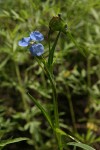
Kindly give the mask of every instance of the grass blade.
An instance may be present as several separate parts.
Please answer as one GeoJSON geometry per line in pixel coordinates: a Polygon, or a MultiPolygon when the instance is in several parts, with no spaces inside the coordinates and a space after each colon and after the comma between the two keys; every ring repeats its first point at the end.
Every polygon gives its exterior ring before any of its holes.
{"type": "Polygon", "coordinates": [[[48,122],[51,127],[52,129],[53,127],[53,125],[49,115],[46,111],[39,103],[35,98],[28,93],[28,94],[31,99],[35,104],[41,111],[48,122]]]}
{"type": "Polygon", "coordinates": [[[20,137],[18,138],[5,140],[0,141],[0,147],[3,147],[9,144],[18,142],[26,140],[27,140],[29,139],[24,137],[20,137]]]}
{"type": "Polygon", "coordinates": [[[67,145],[71,145],[79,147],[85,150],[97,150],[95,149],[90,146],[86,144],[74,142],[70,142],[68,143],[67,144],[67,145]]]}

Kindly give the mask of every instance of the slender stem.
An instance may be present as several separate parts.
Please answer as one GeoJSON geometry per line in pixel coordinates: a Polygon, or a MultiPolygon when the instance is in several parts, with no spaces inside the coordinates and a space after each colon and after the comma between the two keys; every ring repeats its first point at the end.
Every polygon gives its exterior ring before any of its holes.
{"type": "MultiPolygon", "coordinates": [[[[59,128],[59,119],[58,106],[57,95],[56,90],[56,86],[52,77],[50,73],[47,68],[46,66],[45,69],[48,76],[52,86],[53,94],[53,100],[54,110],[55,124],[55,128],[59,128]]],[[[61,135],[59,133],[55,133],[56,135],[57,140],[58,144],[58,146],[59,150],[62,150],[62,146],[61,135]]]]}
{"type": "MultiPolygon", "coordinates": [[[[90,75],[91,67],[91,55],[89,55],[87,59],[87,79],[88,91],[91,87],[91,73],[90,75]]],[[[90,108],[91,99],[90,96],[91,98],[90,93],[91,92],[88,92],[88,105],[90,108]]],[[[91,118],[91,112],[89,112],[89,118],[91,118]]]]}
{"type": "Polygon", "coordinates": [[[42,58],[40,62],[40,60],[36,57],[35,57],[39,64],[40,66],[41,61],[42,61],[42,62],[44,65],[44,70],[43,68],[41,65],[42,68],[45,72],[49,79],[52,87],[53,95],[54,109],[55,107],[54,111],[54,115],[55,113],[54,117],[55,115],[55,127],[59,127],[59,121],[58,108],[57,95],[56,90],[56,86],[53,78],[50,72],[46,66],[47,66],[43,57],[42,58]]]}
{"type": "Polygon", "coordinates": [[[98,56],[98,81],[100,81],[100,73],[99,75],[100,71],[100,56],[98,56]]]}
{"type": "Polygon", "coordinates": [[[91,77],[90,73],[91,67],[91,59],[88,55],[87,62],[87,82],[89,89],[91,86],[91,77]]]}
{"type": "Polygon", "coordinates": [[[17,64],[15,64],[15,69],[18,81],[19,85],[19,90],[21,94],[22,100],[24,107],[25,111],[28,107],[27,102],[26,102],[24,94],[24,90],[22,86],[22,82],[20,73],[19,68],[17,64]]]}
{"type": "Polygon", "coordinates": [[[75,124],[76,124],[75,115],[72,101],[70,92],[68,87],[67,86],[68,93],[66,94],[65,92],[65,94],[68,99],[68,101],[70,109],[71,116],[73,125],[75,131],[77,131],[75,124]]]}
{"type": "Polygon", "coordinates": [[[55,123],[55,127],[59,128],[59,119],[58,108],[57,95],[56,90],[56,86],[52,77],[50,73],[47,68],[48,67],[45,67],[46,73],[47,73],[52,86],[53,92],[53,99],[54,109],[55,123]]]}
{"type": "MultiPolygon", "coordinates": [[[[56,89],[56,85],[54,81],[53,74],[53,64],[54,52],[60,35],[60,32],[58,33],[53,45],[51,49],[50,46],[50,31],[49,34],[49,53],[48,64],[45,64],[44,58],[43,60],[42,58],[45,69],[47,75],[50,81],[52,87],[53,95],[53,101],[54,111],[55,125],[54,124],[55,128],[59,128],[59,120],[58,105],[57,96],[56,89]]],[[[58,145],[59,150],[62,150],[62,146],[61,135],[59,133],[55,132],[58,145]]]]}
{"type": "MultiPolygon", "coordinates": [[[[59,128],[59,119],[58,106],[57,95],[56,90],[56,86],[52,75],[48,69],[46,64],[44,58],[42,57],[41,61],[36,57],[36,61],[37,60],[39,64],[45,72],[50,81],[52,88],[53,94],[53,98],[54,112],[54,116],[55,120],[54,125],[55,128],[59,128]],[[44,63],[44,68],[40,65],[41,63],[42,60],[43,65],[44,63]]],[[[54,130],[57,139],[58,145],[59,150],[62,150],[62,145],[61,136],[58,132],[57,134],[54,130]]]]}
{"type": "Polygon", "coordinates": [[[50,48],[51,50],[50,45],[50,32],[49,30],[48,36],[48,40],[49,50],[49,54],[50,52],[50,48]]]}
{"type": "Polygon", "coordinates": [[[42,84],[43,82],[43,88],[46,88],[47,84],[46,85],[45,75],[43,71],[41,74],[42,82],[43,80],[42,84]]]}

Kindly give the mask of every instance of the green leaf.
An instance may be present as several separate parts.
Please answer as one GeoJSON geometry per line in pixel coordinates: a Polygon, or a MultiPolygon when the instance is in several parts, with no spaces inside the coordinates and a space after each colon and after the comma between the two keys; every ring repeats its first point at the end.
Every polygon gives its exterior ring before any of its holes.
{"type": "Polygon", "coordinates": [[[74,142],[70,142],[68,143],[67,144],[67,145],[71,145],[79,147],[85,150],[97,150],[95,149],[90,146],[86,144],[74,142]]]}
{"type": "Polygon", "coordinates": [[[0,62],[0,70],[5,66],[8,61],[10,57],[9,56],[5,58],[4,61],[3,60],[1,64],[0,62]]]}
{"type": "Polygon", "coordinates": [[[79,142],[77,139],[70,135],[66,133],[60,129],[59,128],[55,128],[55,131],[60,134],[64,136],[68,137],[73,140],[77,142],[79,142]]]}
{"type": "Polygon", "coordinates": [[[53,125],[49,115],[46,111],[39,103],[35,98],[28,93],[28,94],[31,99],[35,104],[41,111],[50,125],[51,127],[52,129],[53,127],[53,125]]]}
{"type": "Polygon", "coordinates": [[[54,52],[59,38],[60,34],[60,31],[57,35],[57,36],[51,49],[49,52],[48,63],[48,67],[50,68],[53,62],[54,52]]]}
{"type": "Polygon", "coordinates": [[[3,147],[9,144],[18,142],[26,140],[28,140],[28,138],[20,137],[18,138],[5,140],[0,141],[0,147],[3,147]]]}

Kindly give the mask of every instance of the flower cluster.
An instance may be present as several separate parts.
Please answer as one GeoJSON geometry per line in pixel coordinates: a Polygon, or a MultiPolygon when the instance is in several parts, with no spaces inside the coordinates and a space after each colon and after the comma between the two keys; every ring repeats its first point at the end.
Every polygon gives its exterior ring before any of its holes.
{"type": "Polygon", "coordinates": [[[44,40],[44,36],[38,31],[33,31],[35,32],[31,32],[30,36],[28,37],[21,38],[23,39],[19,41],[18,44],[20,46],[25,47],[30,46],[29,51],[30,49],[31,54],[34,56],[41,56],[44,52],[44,46],[40,43],[36,43],[41,41],[44,40]]]}

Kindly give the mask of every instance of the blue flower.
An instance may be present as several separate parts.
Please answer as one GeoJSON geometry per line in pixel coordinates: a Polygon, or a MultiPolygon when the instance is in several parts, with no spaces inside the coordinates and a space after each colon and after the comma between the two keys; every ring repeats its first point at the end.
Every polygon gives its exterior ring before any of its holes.
{"type": "Polygon", "coordinates": [[[36,44],[34,44],[30,47],[30,51],[33,56],[41,56],[44,52],[44,48],[42,44],[40,43],[36,44]]]}
{"type": "Polygon", "coordinates": [[[18,44],[18,45],[23,47],[30,46],[30,51],[33,56],[41,56],[44,52],[44,47],[41,43],[37,43],[35,42],[39,42],[43,40],[44,40],[44,36],[38,31],[33,31],[35,32],[31,32],[30,37],[26,37],[22,38],[23,39],[19,41],[18,44]]]}
{"type": "Polygon", "coordinates": [[[24,47],[28,46],[31,40],[31,38],[29,37],[24,37],[26,38],[21,38],[23,39],[19,41],[18,44],[20,46],[24,47]]]}
{"type": "Polygon", "coordinates": [[[30,37],[32,40],[36,41],[40,41],[44,40],[44,36],[38,31],[33,31],[35,32],[31,32],[30,37]]]}

